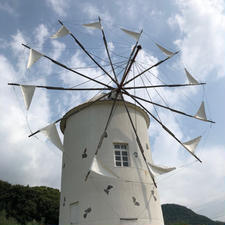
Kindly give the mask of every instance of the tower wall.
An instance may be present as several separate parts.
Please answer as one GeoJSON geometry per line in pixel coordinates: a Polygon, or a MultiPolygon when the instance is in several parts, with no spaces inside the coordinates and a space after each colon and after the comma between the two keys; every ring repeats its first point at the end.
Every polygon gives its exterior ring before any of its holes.
{"type": "MultiPolygon", "coordinates": [[[[86,182],[85,178],[90,168],[97,147],[101,136],[104,130],[113,102],[112,100],[103,100],[90,106],[78,113],[71,115],[72,112],[79,109],[79,106],[66,114],[65,119],[61,124],[61,128],[64,133],[64,149],[62,167],[61,194],[60,205],[60,225],[76,224],[97,225],[141,224],[150,225],[163,225],[163,219],[157,190],[154,186],[143,159],[137,144],[135,135],[133,131],[126,111],[122,102],[118,101],[114,110],[113,115],[107,130],[107,135],[104,139],[98,153],[97,158],[105,168],[118,178],[103,176],[91,171],[91,172],[86,182]],[[121,148],[125,146],[128,157],[128,167],[126,161],[122,162],[125,166],[116,166],[117,161],[115,154],[118,154],[117,147],[121,148]],[[85,152],[87,157],[81,158],[85,152]]],[[[143,110],[130,103],[126,103],[129,109],[131,116],[144,149],[144,153],[148,162],[152,162],[148,133],[149,118],[143,110]]],[[[123,150],[119,149],[121,155],[123,150]]]]}

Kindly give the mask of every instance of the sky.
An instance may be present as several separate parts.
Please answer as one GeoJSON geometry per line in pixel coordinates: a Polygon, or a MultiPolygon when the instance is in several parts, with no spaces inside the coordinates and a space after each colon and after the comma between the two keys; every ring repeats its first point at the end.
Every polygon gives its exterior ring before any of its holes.
{"type": "MultiPolygon", "coordinates": [[[[140,40],[142,48],[131,73],[135,74],[165,57],[156,46],[155,42],[165,47],[171,51],[181,51],[168,61],[154,69],[141,79],[137,80],[135,85],[147,84],[148,80],[146,76],[151,77],[152,83],[159,84],[159,79],[166,83],[187,83],[184,67],[199,81],[208,83],[202,87],[168,88],[149,91],[150,98],[161,104],[167,103],[171,107],[195,115],[203,99],[205,103],[207,117],[217,123],[211,124],[174,114],[157,107],[157,112],[161,120],[184,142],[201,135],[202,139],[196,151],[196,155],[201,159],[203,163],[199,163],[172,138],[151,118],[149,133],[151,148],[154,162],[161,165],[177,167],[175,171],[157,178],[161,203],[175,203],[187,206],[196,212],[207,216],[215,220],[225,221],[225,140],[224,136],[225,120],[225,106],[224,102],[225,94],[225,65],[224,61],[225,51],[225,0],[167,0],[131,0],[123,1],[119,0],[109,1],[98,0],[92,1],[53,0],[31,1],[1,0],[0,9],[0,87],[0,114],[1,118],[0,129],[1,152],[0,163],[0,179],[11,183],[34,186],[41,185],[60,188],[61,176],[61,163],[62,153],[41,134],[28,138],[30,132],[42,128],[63,116],[65,112],[94,96],[97,92],[91,92],[47,91],[43,89],[36,89],[29,111],[25,108],[20,88],[8,86],[8,82],[27,84],[73,87],[87,80],[67,71],[42,58],[29,69],[26,68],[29,50],[20,45],[23,43],[81,72],[92,76],[105,83],[109,82],[108,77],[102,76],[102,71],[95,67],[69,36],[57,39],[50,38],[60,27],[58,19],[77,37],[102,65],[106,65],[107,59],[100,32],[84,28],[82,24],[94,22],[101,17],[104,30],[106,34],[113,62],[121,62],[119,69],[127,58],[135,41],[120,30],[121,27],[138,32],[143,31],[140,40]]],[[[148,99],[148,93],[144,90],[133,93],[148,99]]],[[[101,87],[93,82],[82,84],[81,87],[101,87]]],[[[154,107],[146,104],[146,107],[156,115],[154,107]]]]}

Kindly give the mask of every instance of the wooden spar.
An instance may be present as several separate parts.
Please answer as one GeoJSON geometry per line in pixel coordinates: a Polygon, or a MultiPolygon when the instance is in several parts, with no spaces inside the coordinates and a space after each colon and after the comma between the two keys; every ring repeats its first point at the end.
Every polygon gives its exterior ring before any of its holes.
{"type": "MultiPolygon", "coordinates": [[[[107,54],[111,67],[114,75],[115,80],[118,86],[118,80],[113,66],[110,54],[108,48],[108,44],[107,43],[105,34],[103,28],[101,29],[103,40],[107,54]]],[[[101,25],[101,20],[99,16],[99,22],[101,25]]]]}
{"type": "Polygon", "coordinates": [[[137,143],[138,145],[143,158],[146,164],[146,166],[151,177],[153,181],[155,187],[157,188],[157,184],[156,183],[153,175],[150,170],[145,156],[144,153],[143,146],[142,148],[141,142],[138,135],[135,127],[133,122],[129,111],[125,102],[124,98],[122,96],[123,103],[126,110],[127,114],[129,118],[129,120],[132,126],[132,128],[135,134],[137,143]]]}
{"type": "MultiPolygon", "coordinates": [[[[110,92],[106,94],[105,94],[97,99],[93,101],[91,101],[87,104],[84,105],[84,106],[73,112],[68,115],[69,116],[73,115],[85,109],[91,105],[99,101],[105,97],[115,92],[117,89],[115,89],[110,92]]],[[[31,137],[36,134],[40,132],[42,130],[40,129],[35,132],[29,135],[28,137],[31,137]]],[[[63,117],[59,119],[52,123],[57,123],[64,119],[64,117],[63,117]]]]}
{"type": "Polygon", "coordinates": [[[131,67],[135,61],[135,59],[138,53],[142,48],[139,44],[137,47],[137,49],[133,57],[130,61],[132,62],[129,63],[128,61],[129,65],[127,69],[126,71],[125,69],[125,71],[122,78],[120,83],[119,86],[120,90],[123,86],[124,85],[125,85],[124,83],[127,76],[131,68],[131,67]]]}
{"type": "Polygon", "coordinates": [[[170,87],[178,87],[191,86],[204,85],[207,83],[199,83],[197,84],[177,84],[163,85],[159,85],[143,86],[130,87],[126,87],[122,88],[127,90],[130,89],[138,89],[151,88],[155,88],[170,87]]]}
{"type": "Polygon", "coordinates": [[[145,107],[135,98],[131,95],[125,90],[123,88],[123,92],[124,90],[126,94],[130,97],[139,105],[148,113],[151,117],[161,125],[164,130],[168,133],[179,143],[190,153],[200,162],[202,163],[202,161],[192,152],[186,147],[185,146],[173,133],[172,131],[171,131],[159,120],[145,107]]]}
{"type": "MultiPolygon", "coordinates": [[[[203,121],[212,123],[216,123],[213,121],[209,120],[205,120],[198,118],[194,116],[178,110],[176,110],[172,108],[156,103],[145,99],[137,96],[135,96],[129,93],[129,95],[128,96],[144,101],[157,106],[167,109],[173,112],[177,113],[193,118],[203,121]]],[[[123,93],[127,94],[124,92],[123,92],[123,93]]]]}
{"type": "MultiPolygon", "coordinates": [[[[69,35],[70,33],[70,35],[74,40],[80,47],[88,56],[104,73],[116,84],[117,84],[116,80],[112,77],[111,76],[98,62],[94,59],[91,55],[84,47],[78,39],[70,32],[69,35]]],[[[59,19],[58,21],[63,27],[64,25],[59,19]]]]}
{"type": "MultiPolygon", "coordinates": [[[[48,59],[54,63],[72,72],[85,78],[95,82],[104,86],[108,87],[109,89],[113,89],[112,87],[106,84],[104,84],[104,83],[94,79],[83,74],[74,70],[71,68],[70,68],[63,64],[53,59],[46,55],[42,54],[42,56],[48,59]]],[[[24,44],[21,44],[25,47],[29,49],[31,49],[30,47],[24,44]]]]}
{"type": "MultiPolygon", "coordinates": [[[[111,119],[113,114],[113,110],[114,110],[119,92],[117,90],[115,98],[113,101],[113,103],[110,111],[109,116],[106,123],[103,133],[101,136],[99,141],[95,152],[95,156],[97,155],[100,148],[102,144],[104,137],[105,134],[107,130],[111,119]]],[[[85,180],[86,182],[91,172],[91,170],[89,170],[86,175],[85,178],[85,180]]]]}
{"type": "Polygon", "coordinates": [[[140,76],[151,69],[157,66],[166,61],[179,52],[175,52],[172,56],[168,56],[168,57],[160,61],[148,68],[143,71],[126,82],[123,84],[125,85],[129,83],[133,80],[140,76]]]}
{"type": "MultiPolygon", "coordinates": [[[[33,86],[37,88],[43,88],[51,90],[62,90],[69,91],[67,90],[72,91],[84,91],[91,90],[89,91],[104,90],[111,90],[108,88],[72,88],[56,87],[51,86],[35,85],[31,85],[29,86],[33,86]]],[[[18,86],[22,86],[24,84],[12,83],[8,83],[8,85],[18,86]]]]}

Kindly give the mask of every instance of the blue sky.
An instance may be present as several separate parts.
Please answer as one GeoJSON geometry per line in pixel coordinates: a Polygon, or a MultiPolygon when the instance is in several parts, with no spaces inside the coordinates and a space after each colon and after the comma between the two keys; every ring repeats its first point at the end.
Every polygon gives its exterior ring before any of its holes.
{"type": "MultiPolygon", "coordinates": [[[[1,115],[0,138],[1,142],[0,173],[0,179],[13,183],[36,185],[44,185],[60,188],[61,158],[61,152],[50,143],[41,135],[28,139],[29,129],[35,130],[43,127],[61,117],[67,110],[92,97],[94,93],[78,93],[36,90],[29,112],[26,112],[20,90],[7,85],[8,81],[26,84],[53,85],[69,87],[74,86],[85,80],[63,70],[45,59],[41,59],[27,71],[26,67],[29,51],[20,44],[25,43],[38,50],[72,67],[81,67],[94,66],[90,62],[78,48],[69,36],[54,40],[49,38],[53,34],[59,29],[58,19],[62,20],[67,27],[84,43],[88,50],[102,58],[106,57],[99,32],[85,29],[81,24],[96,21],[100,15],[111,51],[119,55],[113,55],[113,60],[122,61],[121,55],[127,57],[134,42],[131,38],[122,33],[119,28],[124,27],[138,32],[143,29],[140,43],[143,48],[137,60],[143,66],[156,62],[164,57],[154,44],[155,41],[173,51],[180,50],[180,53],[153,70],[154,75],[168,83],[187,82],[183,68],[186,67],[197,80],[208,83],[203,87],[158,90],[170,106],[195,115],[202,100],[206,102],[206,111],[208,118],[217,122],[212,127],[199,121],[184,118],[163,110],[158,110],[161,119],[183,141],[202,135],[203,137],[196,152],[203,162],[199,163],[170,137],[152,120],[149,131],[151,147],[155,163],[170,166],[176,166],[178,169],[170,174],[157,178],[162,203],[176,203],[188,206],[198,212],[214,219],[225,220],[224,214],[225,200],[225,140],[224,136],[225,118],[224,92],[225,80],[225,65],[224,61],[225,51],[225,5],[223,0],[179,0],[123,1],[119,0],[109,1],[85,1],[59,0],[31,1],[1,0],[0,11],[0,70],[1,82],[0,97],[1,115]]],[[[94,77],[102,73],[95,68],[87,68],[81,71],[94,77]]],[[[151,91],[151,97],[162,103],[156,93],[151,91]]],[[[146,97],[146,93],[138,92],[141,96],[146,97]]],[[[102,81],[107,82],[106,77],[100,77],[102,81]]],[[[147,106],[151,110],[155,111],[152,107],[147,106]]],[[[87,85],[94,86],[93,82],[87,85]]]]}

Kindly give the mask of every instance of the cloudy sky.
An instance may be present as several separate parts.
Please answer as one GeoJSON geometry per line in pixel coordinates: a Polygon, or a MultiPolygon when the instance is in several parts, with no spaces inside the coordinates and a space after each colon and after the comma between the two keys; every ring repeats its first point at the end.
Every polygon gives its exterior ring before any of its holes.
{"type": "MultiPolygon", "coordinates": [[[[73,87],[87,80],[66,71],[42,58],[29,69],[26,69],[29,51],[20,44],[26,43],[33,48],[65,64],[93,77],[99,76],[98,80],[108,82],[107,78],[91,63],[69,36],[58,39],[48,38],[60,28],[58,21],[59,18],[99,61],[103,65],[107,64],[101,36],[99,32],[82,27],[83,23],[95,22],[100,15],[108,41],[113,60],[117,64],[119,72],[135,41],[120,31],[121,27],[139,32],[144,29],[139,43],[144,47],[138,56],[136,64],[132,71],[133,74],[165,57],[155,45],[155,41],[172,51],[180,50],[179,54],[175,56],[146,75],[143,79],[145,85],[148,81],[146,76],[150,77],[153,84],[159,83],[159,79],[166,83],[187,83],[184,70],[184,66],[199,81],[208,83],[203,87],[195,87],[153,90],[149,91],[150,97],[161,104],[166,102],[169,106],[192,114],[196,113],[203,99],[206,107],[206,113],[209,119],[217,122],[213,125],[183,117],[161,109],[156,109],[160,118],[183,142],[198,136],[203,136],[196,153],[203,163],[199,163],[152,120],[149,132],[154,163],[169,166],[176,166],[177,170],[169,174],[157,178],[162,203],[178,203],[189,207],[198,213],[206,215],[216,220],[225,220],[225,135],[224,131],[225,123],[225,106],[224,102],[225,94],[225,44],[225,7],[224,0],[167,0],[131,0],[123,1],[119,0],[109,1],[100,0],[92,1],[53,0],[39,1],[31,1],[1,0],[0,9],[0,76],[1,80],[0,99],[1,115],[0,138],[1,143],[0,172],[0,179],[15,184],[43,185],[60,188],[61,160],[62,153],[40,134],[32,138],[28,138],[29,133],[45,126],[61,117],[67,110],[92,97],[95,93],[77,93],[54,91],[49,92],[43,89],[36,90],[28,113],[25,108],[20,88],[6,85],[10,82],[26,84],[47,85],[73,87]]],[[[96,83],[90,82],[82,85],[82,87],[96,87],[96,83]]],[[[146,91],[135,93],[143,97],[148,98],[146,91]]],[[[146,106],[156,115],[155,109],[151,106],[146,106]]],[[[136,84],[143,85],[142,80],[138,79],[136,84]]]]}

